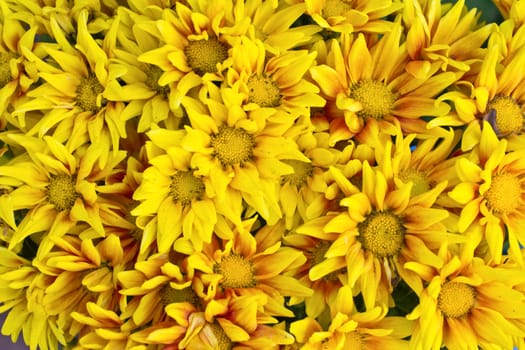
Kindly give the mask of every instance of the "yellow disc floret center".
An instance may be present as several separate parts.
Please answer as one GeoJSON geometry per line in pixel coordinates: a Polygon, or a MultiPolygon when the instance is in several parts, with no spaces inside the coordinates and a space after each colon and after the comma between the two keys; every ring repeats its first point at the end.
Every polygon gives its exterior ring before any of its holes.
{"type": "Polygon", "coordinates": [[[446,317],[453,318],[460,318],[468,314],[475,304],[476,300],[476,290],[471,286],[461,282],[453,282],[449,281],[442,285],[438,298],[438,307],[446,317]]]}
{"type": "Polygon", "coordinates": [[[80,83],[77,88],[76,93],[76,101],[78,106],[84,111],[97,112],[101,107],[102,99],[101,95],[104,90],[104,88],[100,83],[97,78],[94,74],[91,74],[86,77],[80,78],[80,83]]]}
{"type": "Polygon", "coordinates": [[[223,276],[221,283],[222,288],[247,288],[254,287],[256,283],[254,275],[254,270],[253,263],[237,253],[233,253],[229,255],[223,256],[220,263],[215,264],[214,268],[214,272],[223,276]]]}
{"type": "Polygon", "coordinates": [[[364,340],[364,336],[358,331],[352,331],[354,332],[347,333],[345,337],[345,349],[360,350],[366,349],[366,345],[364,340]]]}
{"type": "Polygon", "coordinates": [[[233,343],[227,335],[221,326],[217,322],[213,322],[215,323],[210,324],[211,329],[216,339],[216,347],[214,347],[214,349],[219,350],[230,350],[232,349],[234,344],[233,343]]]}
{"type": "Polygon", "coordinates": [[[505,96],[501,96],[495,98],[489,102],[488,106],[489,116],[489,121],[499,136],[506,136],[521,131],[523,124],[523,114],[520,106],[513,98],[505,96]]]}
{"type": "Polygon", "coordinates": [[[194,176],[191,171],[179,171],[172,176],[172,181],[170,185],[170,194],[175,202],[179,203],[182,205],[187,205],[191,204],[192,200],[202,198],[205,191],[205,186],[202,180],[198,177],[194,176]]]}
{"type": "Polygon", "coordinates": [[[399,173],[399,178],[403,181],[407,183],[412,181],[411,196],[416,196],[427,192],[431,189],[431,185],[427,176],[424,172],[414,169],[405,169],[399,173]]]}
{"type": "Polygon", "coordinates": [[[308,179],[313,173],[313,167],[311,163],[309,163],[297,160],[283,160],[284,163],[291,166],[295,172],[292,174],[288,174],[283,177],[283,181],[294,185],[298,188],[302,187],[306,183],[308,179]]]}
{"type": "Polygon", "coordinates": [[[261,76],[254,74],[249,77],[247,82],[248,92],[248,102],[257,104],[261,107],[278,107],[281,103],[281,96],[279,87],[275,81],[271,77],[265,76],[261,76]]]}
{"type": "Polygon", "coordinates": [[[189,41],[188,45],[184,49],[188,64],[197,74],[202,75],[206,73],[213,73],[217,72],[217,64],[222,62],[228,58],[228,50],[227,46],[216,38],[210,38],[207,40],[205,39],[189,41]]]}
{"type": "Polygon", "coordinates": [[[365,221],[358,224],[359,239],[365,250],[369,251],[379,258],[397,256],[403,246],[405,229],[400,218],[389,211],[373,211],[366,217],[365,221]]]}
{"type": "Polygon", "coordinates": [[[158,81],[164,72],[157,66],[153,65],[149,65],[146,71],[147,76],[145,82],[148,87],[152,90],[165,97],[169,94],[169,85],[162,86],[158,84],[158,81]]]}
{"type": "Polygon", "coordinates": [[[199,297],[195,293],[191,287],[187,287],[182,289],[174,289],[168,284],[162,288],[160,293],[162,304],[165,306],[174,303],[180,303],[187,302],[194,305],[198,305],[200,301],[199,297]]]}
{"type": "Polygon", "coordinates": [[[380,120],[390,114],[394,106],[396,99],[396,95],[382,82],[371,80],[363,80],[352,85],[350,89],[349,97],[359,102],[362,106],[362,110],[357,113],[360,117],[367,118],[374,118],[380,120]]]}
{"type": "Polygon", "coordinates": [[[214,150],[214,156],[217,157],[223,166],[230,166],[243,163],[250,160],[253,156],[253,149],[255,145],[253,136],[243,129],[230,127],[223,124],[219,129],[217,134],[212,135],[210,143],[214,150]]]}
{"type": "Polygon", "coordinates": [[[332,17],[343,16],[352,9],[352,5],[351,1],[343,0],[325,0],[324,5],[322,12],[322,15],[326,18],[332,17]]]}
{"type": "Polygon", "coordinates": [[[0,55],[0,88],[4,87],[8,83],[13,80],[10,63],[11,59],[16,58],[16,55],[13,53],[5,52],[1,52],[0,55]]]}
{"type": "Polygon", "coordinates": [[[484,196],[487,202],[487,206],[495,213],[502,214],[510,213],[518,208],[521,202],[522,192],[523,191],[520,180],[516,177],[510,174],[504,173],[500,173],[493,176],[491,182],[489,189],[485,192],[484,196]]]}
{"type": "Polygon", "coordinates": [[[72,208],[76,200],[80,195],[77,193],[75,184],[76,180],[75,178],[69,175],[54,175],[50,178],[50,182],[46,189],[48,202],[54,205],[55,209],[58,211],[68,210],[72,208]]]}

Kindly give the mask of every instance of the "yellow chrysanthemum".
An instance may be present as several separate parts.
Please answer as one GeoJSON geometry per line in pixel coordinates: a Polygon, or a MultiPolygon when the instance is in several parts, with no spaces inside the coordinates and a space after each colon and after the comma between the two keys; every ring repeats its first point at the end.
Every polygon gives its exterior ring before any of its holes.
{"type": "Polygon", "coordinates": [[[316,281],[336,271],[346,268],[347,272],[345,283],[361,292],[366,306],[370,308],[377,304],[384,306],[390,305],[392,284],[400,277],[415,290],[422,289],[422,283],[414,274],[404,268],[404,263],[408,261],[434,261],[431,251],[439,246],[444,239],[453,240],[457,239],[448,234],[442,221],[449,215],[446,210],[433,207],[435,196],[423,199],[411,195],[413,183],[394,182],[392,178],[387,178],[378,168],[372,168],[365,160],[362,172],[362,188],[357,187],[336,168],[329,169],[346,197],[339,202],[344,209],[339,212],[332,212],[320,219],[307,222],[296,230],[299,233],[328,240],[335,235],[337,236],[325,253],[325,260],[313,267],[309,273],[310,280],[316,281]]]}
{"type": "Polygon", "coordinates": [[[87,28],[88,12],[84,10],[79,15],[76,46],[71,45],[59,27],[55,16],[50,19],[53,32],[59,46],[48,44],[43,48],[48,55],[48,59],[44,60],[26,50],[25,55],[36,65],[37,73],[43,83],[29,90],[24,99],[17,105],[13,113],[21,127],[30,135],[42,136],[50,134],[62,142],[66,142],[74,148],[87,141],[98,143],[102,134],[109,133],[113,150],[118,151],[120,139],[126,137],[125,121],[133,116],[123,102],[112,102],[103,94],[107,91],[109,81],[117,78],[108,73],[108,55],[106,47],[116,33],[106,33],[106,43],[102,46],[92,37],[87,28]],[[35,111],[44,112],[40,118],[33,121],[30,114],[35,111]]]}
{"type": "Polygon", "coordinates": [[[484,237],[487,241],[492,259],[497,263],[501,262],[503,245],[506,236],[508,239],[510,248],[509,252],[512,258],[523,264],[520,245],[525,243],[525,237],[523,236],[525,199],[525,186],[523,182],[525,170],[522,160],[525,155],[525,149],[507,152],[507,140],[499,140],[493,129],[488,122],[484,122],[478,147],[471,153],[470,157],[461,159],[456,162],[456,170],[459,182],[448,195],[462,207],[458,225],[459,232],[464,232],[472,223],[478,223],[483,227],[484,237]]]}
{"type": "MultiPolygon", "coordinates": [[[[244,37],[239,44],[232,48],[232,66],[227,73],[226,86],[243,95],[243,108],[253,114],[262,114],[271,122],[281,124],[290,124],[299,116],[309,116],[311,107],[324,107],[325,101],[318,94],[320,88],[305,79],[305,75],[314,63],[315,53],[308,53],[303,50],[294,50],[272,57],[268,57],[262,41],[258,40],[252,41],[244,37]]],[[[262,118],[257,115],[252,118],[262,118]]]]}
{"type": "MultiPolygon", "coordinates": [[[[330,320],[326,329],[314,319],[309,317],[291,323],[290,331],[296,338],[296,349],[306,350],[343,349],[376,350],[390,349],[395,350],[407,350],[408,340],[402,340],[412,332],[411,322],[401,317],[386,316],[386,310],[378,307],[366,312],[347,314],[339,312],[330,320]]],[[[347,297],[351,297],[351,292],[347,292],[347,297]]]]}
{"type": "Polygon", "coordinates": [[[456,81],[459,76],[451,72],[438,72],[438,67],[429,70],[425,76],[415,77],[404,69],[409,60],[406,45],[401,43],[402,29],[400,22],[396,22],[392,29],[369,47],[365,35],[352,36],[343,34],[340,43],[332,40],[326,63],[311,68],[311,75],[319,85],[324,96],[328,101],[324,111],[330,121],[331,140],[332,144],[359,134],[371,124],[379,123],[379,129],[388,132],[399,123],[404,133],[416,133],[425,134],[431,132],[427,128],[427,123],[420,117],[425,116],[431,117],[445,115],[449,110],[449,105],[435,100],[437,95],[456,81]]]}
{"type": "Polygon", "coordinates": [[[142,245],[145,247],[153,243],[154,238],[160,252],[169,252],[177,238],[182,234],[191,240],[197,249],[201,249],[203,243],[209,243],[217,220],[218,207],[211,197],[214,189],[208,178],[200,175],[197,168],[192,163],[192,153],[180,147],[177,143],[187,134],[183,131],[172,131],[164,129],[154,129],[147,133],[152,142],[147,147],[151,165],[143,172],[140,186],[133,192],[133,198],[140,203],[132,210],[131,214],[138,217],[137,223],[145,230],[149,230],[146,226],[154,226],[158,229],[155,235],[150,237],[145,236],[142,245]],[[140,224],[142,217],[147,218],[148,222],[140,224]]]}
{"type": "Polygon", "coordinates": [[[523,283],[523,273],[521,268],[513,270],[486,265],[480,258],[472,257],[473,249],[482,237],[478,228],[469,233],[469,248],[463,250],[460,256],[451,254],[446,248],[440,250],[439,257],[442,262],[438,267],[431,267],[412,262],[406,266],[420,275],[426,282],[426,288],[419,293],[419,304],[407,317],[417,321],[410,342],[410,349],[422,349],[437,350],[445,346],[451,350],[487,348],[493,347],[512,350],[514,342],[513,337],[525,337],[525,331],[523,319],[525,313],[525,297],[522,291],[513,289],[513,285],[523,283]]]}
{"type": "Polygon", "coordinates": [[[304,0],[306,7],[306,11],[319,26],[324,29],[329,31],[350,33],[359,31],[364,32],[384,33],[390,31],[392,24],[390,21],[385,20],[385,17],[392,15],[402,8],[402,4],[398,2],[389,0],[384,1],[380,0],[374,0],[370,1],[362,0],[351,1],[347,0],[304,0]]]}
{"type": "Polygon", "coordinates": [[[79,222],[87,222],[94,230],[93,235],[101,237],[105,236],[104,224],[131,228],[131,224],[113,214],[113,209],[120,207],[99,193],[97,188],[103,180],[113,172],[115,167],[125,156],[121,151],[115,156],[109,152],[109,141],[82,147],[72,151],[50,136],[44,136],[43,140],[23,135],[7,134],[5,140],[18,147],[23,146],[26,152],[8,162],[0,167],[0,183],[13,186],[13,190],[6,194],[11,202],[10,208],[14,211],[26,210],[10,242],[10,249],[14,248],[27,237],[39,232],[46,232],[51,235],[63,235],[79,222]]]}
{"type": "Polygon", "coordinates": [[[186,127],[184,136],[180,142],[181,147],[191,153],[191,164],[195,175],[208,179],[212,186],[209,195],[213,197],[218,212],[234,222],[239,223],[245,203],[256,211],[271,225],[276,223],[282,216],[278,201],[278,189],[282,176],[293,173],[293,168],[283,160],[311,161],[298,149],[297,144],[291,139],[284,136],[285,129],[266,124],[266,114],[248,115],[237,102],[241,101],[238,94],[228,94],[222,97],[223,101],[205,98],[205,104],[196,100],[188,99],[185,105],[191,125],[186,127]]]}
{"type": "Polygon", "coordinates": [[[460,71],[466,74],[474,74],[477,66],[485,56],[488,50],[482,47],[490,33],[497,30],[497,26],[493,23],[482,25],[478,24],[479,16],[478,10],[474,8],[467,12],[464,0],[457,1],[452,5],[443,3],[439,0],[428,0],[422,1],[404,2],[403,21],[407,29],[407,49],[411,60],[405,68],[416,77],[424,76],[436,64],[440,65],[442,70],[460,71]]]}

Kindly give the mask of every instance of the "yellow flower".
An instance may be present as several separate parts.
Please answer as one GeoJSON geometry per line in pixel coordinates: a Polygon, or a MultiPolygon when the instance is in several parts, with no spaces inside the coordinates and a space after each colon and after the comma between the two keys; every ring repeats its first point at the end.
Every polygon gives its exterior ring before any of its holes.
{"type": "Polygon", "coordinates": [[[309,277],[313,282],[341,269],[347,268],[346,281],[342,282],[361,292],[367,309],[379,305],[385,306],[390,303],[392,284],[398,280],[398,275],[413,289],[418,290],[422,289],[422,283],[414,274],[403,267],[406,261],[424,261],[431,264],[436,262],[431,251],[438,248],[444,239],[457,240],[454,236],[447,234],[443,221],[448,215],[447,211],[433,207],[435,195],[422,200],[415,195],[412,201],[412,182],[405,183],[395,181],[377,168],[372,168],[365,160],[362,170],[362,189],[357,187],[336,167],[329,168],[345,197],[340,202],[342,209],[338,212],[332,212],[321,218],[307,222],[295,230],[299,233],[325,240],[333,241],[324,254],[325,259],[310,270],[309,277]]]}
{"type": "Polygon", "coordinates": [[[145,226],[155,226],[157,230],[155,236],[147,237],[143,236],[143,246],[149,246],[156,238],[156,244],[160,252],[169,252],[177,238],[184,233],[184,237],[189,238],[198,250],[202,249],[202,244],[210,242],[214,227],[217,220],[217,205],[211,197],[214,190],[209,178],[201,176],[192,161],[192,153],[177,145],[181,138],[185,136],[185,132],[162,129],[155,129],[146,133],[152,141],[146,148],[151,166],[143,172],[140,186],[133,192],[133,198],[140,203],[131,211],[132,215],[137,216],[139,221],[144,218],[141,225],[146,230],[150,230],[145,226]],[[149,221],[144,224],[145,219],[149,221]]]}
{"type": "Polygon", "coordinates": [[[523,182],[525,167],[521,160],[525,154],[523,149],[507,152],[507,143],[505,139],[499,140],[489,123],[484,121],[478,146],[473,150],[469,157],[465,157],[456,161],[456,170],[459,182],[449,193],[450,197],[462,207],[458,225],[459,232],[464,232],[472,223],[478,223],[483,227],[484,237],[487,241],[491,257],[496,263],[500,263],[502,259],[502,252],[505,236],[508,237],[510,257],[523,264],[520,245],[525,242],[522,232],[525,217],[523,213],[525,206],[525,186],[523,182]]]}
{"type": "Polygon", "coordinates": [[[498,29],[494,23],[479,25],[479,14],[475,8],[467,12],[464,0],[457,1],[451,6],[439,0],[427,0],[416,2],[404,2],[403,21],[407,29],[407,48],[411,61],[407,63],[406,69],[417,77],[424,76],[431,67],[437,64],[445,71],[460,71],[473,76],[476,72],[476,65],[480,63],[487,53],[487,49],[481,48],[490,34],[498,29]]]}
{"type": "Polygon", "coordinates": [[[7,194],[13,211],[27,210],[10,241],[10,249],[14,248],[27,237],[39,232],[46,232],[50,235],[62,236],[79,222],[87,222],[94,230],[93,235],[101,237],[105,235],[104,225],[113,225],[131,229],[131,224],[114,216],[113,211],[118,205],[100,195],[98,191],[99,181],[112,174],[116,165],[125,157],[124,153],[120,152],[115,156],[109,152],[109,141],[82,147],[72,151],[50,136],[44,136],[43,140],[19,134],[8,134],[5,139],[12,144],[24,147],[27,152],[16,157],[0,167],[0,183],[13,186],[13,190],[7,194]]]}
{"type": "Polygon", "coordinates": [[[389,31],[392,25],[390,21],[385,20],[386,16],[393,15],[402,8],[402,4],[398,2],[376,0],[369,1],[363,0],[352,1],[344,0],[304,0],[306,7],[306,11],[321,28],[331,31],[348,33],[361,31],[366,32],[383,33],[389,31]]]}
{"type": "Polygon", "coordinates": [[[243,108],[249,111],[250,115],[258,113],[252,118],[259,118],[259,114],[264,115],[269,123],[285,124],[289,125],[299,116],[310,116],[310,108],[324,106],[325,102],[318,94],[320,88],[305,79],[305,76],[314,63],[315,53],[308,53],[303,50],[297,50],[286,52],[274,57],[268,57],[262,41],[258,40],[253,41],[243,37],[240,43],[232,48],[232,67],[228,69],[226,83],[223,87],[228,86],[243,96],[243,108]]]}
{"type": "Polygon", "coordinates": [[[422,349],[437,350],[444,346],[451,350],[495,347],[512,350],[514,342],[513,337],[525,337],[523,317],[525,313],[525,298],[523,291],[515,290],[514,285],[523,284],[523,273],[522,268],[508,269],[486,265],[481,259],[472,256],[474,248],[481,238],[480,229],[474,229],[469,232],[470,243],[458,256],[450,253],[446,248],[440,250],[439,257],[442,262],[441,267],[430,267],[414,262],[407,264],[407,268],[414,270],[426,281],[425,289],[419,293],[419,304],[407,317],[417,321],[411,337],[410,349],[422,349]]]}
{"type": "Polygon", "coordinates": [[[265,115],[250,116],[238,105],[227,99],[232,96],[238,103],[239,94],[226,95],[221,100],[206,99],[204,104],[196,100],[188,99],[185,105],[191,125],[186,127],[185,134],[180,142],[181,147],[191,153],[191,163],[195,176],[200,176],[211,183],[210,194],[213,198],[218,212],[239,225],[243,207],[243,202],[255,210],[271,225],[276,223],[282,216],[278,201],[278,192],[281,176],[293,173],[293,168],[283,160],[296,160],[308,163],[310,160],[300,152],[296,143],[282,134],[287,130],[267,124],[265,115]]]}
{"type": "MultiPolygon", "coordinates": [[[[133,116],[123,103],[109,101],[104,94],[108,88],[108,82],[115,78],[108,73],[108,54],[92,36],[87,29],[88,12],[84,10],[80,12],[77,33],[77,41],[75,47],[71,45],[58,25],[54,16],[50,20],[53,33],[59,46],[49,44],[42,48],[49,55],[46,61],[26,50],[25,54],[36,66],[38,76],[42,79],[42,83],[28,91],[24,99],[17,105],[13,113],[25,131],[26,123],[28,129],[27,134],[41,136],[51,134],[62,142],[66,142],[74,148],[87,141],[98,144],[102,135],[109,133],[114,153],[118,152],[120,138],[126,137],[125,120],[133,116]],[[42,117],[34,121],[26,120],[26,114],[35,111],[45,112],[42,117]]],[[[109,42],[115,33],[106,33],[106,40],[109,42]]]]}
{"type": "Polygon", "coordinates": [[[400,124],[404,133],[416,133],[423,134],[432,133],[427,128],[427,122],[421,119],[422,116],[432,117],[445,115],[450,109],[446,103],[437,101],[436,96],[459,78],[457,74],[450,72],[438,72],[438,67],[433,67],[423,76],[415,77],[404,69],[409,60],[406,46],[401,43],[402,26],[397,21],[392,29],[369,47],[364,33],[354,36],[343,34],[340,43],[332,40],[326,63],[311,68],[312,78],[318,83],[327,102],[325,112],[330,120],[331,144],[357,136],[370,125],[379,124],[379,129],[392,134],[392,128],[400,124]]]}

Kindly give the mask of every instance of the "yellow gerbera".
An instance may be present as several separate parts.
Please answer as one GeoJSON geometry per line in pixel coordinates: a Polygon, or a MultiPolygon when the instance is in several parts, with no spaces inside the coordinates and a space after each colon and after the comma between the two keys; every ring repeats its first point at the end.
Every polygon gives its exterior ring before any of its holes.
{"type": "Polygon", "coordinates": [[[115,166],[126,156],[122,151],[115,155],[109,152],[109,141],[84,146],[72,151],[50,136],[44,136],[43,140],[23,135],[7,134],[5,140],[17,147],[23,147],[26,152],[12,159],[7,163],[0,166],[0,183],[13,186],[13,190],[7,194],[13,211],[27,210],[11,240],[9,247],[14,248],[27,237],[35,233],[42,232],[59,236],[63,235],[78,222],[87,222],[94,230],[93,235],[105,237],[104,225],[129,228],[133,226],[112,213],[114,209],[120,206],[109,199],[104,198],[97,191],[98,183],[113,173],[115,166]]]}
{"type": "MultiPolygon", "coordinates": [[[[27,92],[22,102],[17,105],[13,114],[19,121],[20,126],[28,129],[27,134],[41,136],[51,134],[62,142],[66,142],[74,148],[87,141],[94,143],[100,142],[100,135],[109,132],[114,152],[118,152],[120,139],[126,137],[125,121],[133,116],[123,102],[111,102],[104,94],[110,81],[117,78],[108,74],[108,54],[87,30],[88,11],[84,10],[80,12],[77,31],[77,41],[75,47],[71,45],[58,25],[56,17],[52,16],[50,20],[53,35],[59,46],[41,43],[49,56],[44,60],[28,50],[24,50],[25,56],[36,65],[38,76],[44,81],[27,92]],[[26,120],[26,114],[33,111],[41,111],[45,114],[38,120],[26,120]]],[[[108,41],[117,33],[113,32],[105,34],[108,41]]]]}
{"type": "Polygon", "coordinates": [[[431,251],[438,248],[444,239],[456,239],[448,234],[442,221],[448,216],[448,211],[433,207],[435,196],[430,196],[424,199],[413,196],[418,200],[412,200],[412,181],[406,183],[395,181],[381,172],[378,168],[373,168],[365,161],[362,169],[362,188],[357,187],[336,167],[329,168],[345,197],[339,202],[343,210],[327,214],[324,219],[308,222],[296,230],[300,233],[328,240],[334,235],[338,236],[324,254],[325,260],[312,268],[309,273],[310,279],[314,281],[341,269],[347,268],[347,284],[361,292],[367,308],[372,308],[376,305],[388,306],[391,302],[392,282],[396,282],[398,275],[412,288],[419,291],[422,287],[422,283],[414,274],[403,267],[406,261],[427,261],[431,264],[435,262],[431,251]]]}
{"type": "Polygon", "coordinates": [[[431,117],[445,115],[450,109],[446,103],[437,101],[435,97],[459,78],[457,74],[450,72],[438,72],[438,67],[433,67],[423,76],[415,77],[404,69],[409,61],[406,45],[401,42],[402,32],[401,24],[397,21],[390,32],[381,37],[369,47],[364,33],[354,36],[343,34],[340,42],[332,40],[326,63],[311,68],[312,78],[318,83],[327,102],[325,113],[330,120],[330,130],[333,135],[331,142],[335,144],[339,140],[348,139],[358,134],[370,124],[379,123],[379,129],[389,132],[399,122],[404,133],[413,133],[428,134],[427,122],[421,119],[422,115],[431,117]]]}
{"type": "MultiPolygon", "coordinates": [[[[311,107],[323,107],[325,103],[324,99],[319,96],[319,88],[314,84],[306,80],[305,76],[309,69],[314,63],[315,53],[309,53],[304,50],[295,50],[272,57],[268,57],[263,42],[257,39],[253,41],[243,36],[240,44],[234,46],[232,50],[232,66],[227,73],[226,86],[243,95],[243,108],[253,114],[265,115],[268,121],[281,124],[289,125],[299,116],[309,116],[311,107]]],[[[260,118],[258,115],[252,118],[260,118]]]]}
{"type": "Polygon", "coordinates": [[[487,348],[513,349],[514,337],[525,337],[525,324],[523,320],[525,313],[525,297],[522,291],[513,289],[514,285],[522,284],[524,280],[522,268],[508,269],[486,265],[482,259],[473,256],[474,249],[481,238],[480,228],[473,228],[468,232],[470,243],[461,251],[459,256],[451,253],[446,246],[439,251],[440,267],[430,267],[414,262],[408,263],[407,267],[420,275],[426,282],[425,289],[419,292],[419,305],[406,317],[417,321],[410,342],[410,349],[422,349],[437,350],[445,346],[451,350],[487,348]]]}
{"type": "Polygon", "coordinates": [[[329,31],[350,33],[359,31],[366,32],[382,33],[387,32],[391,29],[392,23],[384,18],[394,14],[403,7],[403,4],[395,1],[388,0],[384,1],[380,0],[374,0],[370,1],[362,0],[353,1],[341,0],[304,0],[306,7],[306,11],[319,26],[324,29],[329,31]]]}
{"type": "Polygon", "coordinates": [[[240,106],[241,95],[225,92],[220,101],[209,98],[205,99],[205,104],[197,100],[187,99],[185,106],[192,127],[186,126],[186,133],[180,142],[182,148],[191,153],[191,165],[195,170],[194,175],[209,179],[212,186],[210,190],[219,213],[238,224],[242,215],[244,202],[256,211],[271,225],[276,223],[282,216],[278,201],[278,190],[282,176],[293,173],[293,168],[283,160],[296,160],[308,163],[311,161],[298,149],[297,143],[283,135],[287,128],[273,127],[266,123],[266,114],[248,115],[240,106]]]}
{"type": "Polygon", "coordinates": [[[510,248],[509,252],[511,257],[522,264],[523,262],[520,245],[525,243],[525,237],[523,233],[525,201],[525,186],[524,182],[525,166],[522,160],[525,155],[525,149],[507,152],[507,143],[505,139],[499,140],[489,122],[484,122],[478,147],[473,150],[469,157],[464,157],[456,162],[456,170],[459,182],[448,195],[462,207],[458,225],[459,232],[464,232],[472,223],[478,223],[483,227],[484,237],[487,241],[492,259],[495,263],[500,263],[502,259],[502,251],[505,237],[507,236],[510,248]]]}
{"type": "Polygon", "coordinates": [[[475,74],[478,65],[483,59],[487,53],[487,48],[482,48],[490,33],[497,31],[497,25],[493,23],[479,25],[479,14],[477,8],[472,8],[468,13],[464,0],[455,1],[453,5],[443,3],[439,0],[427,0],[408,2],[404,3],[403,16],[403,21],[407,31],[406,45],[411,61],[407,63],[406,69],[417,77],[424,75],[435,64],[439,64],[442,70],[460,71],[470,75],[475,74]]]}

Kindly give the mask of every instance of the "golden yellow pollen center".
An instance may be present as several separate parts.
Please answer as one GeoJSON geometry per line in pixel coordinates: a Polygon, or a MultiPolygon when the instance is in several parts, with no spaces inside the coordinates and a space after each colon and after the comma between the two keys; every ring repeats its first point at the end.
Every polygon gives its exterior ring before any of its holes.
{"type": "Polygon", "coordinates": [[[49,185],[46,187],[46,191],[48,202],[54,205],[55,209],[58,211],[68,210],[72,208],[75,202],[79,195],[76,191],[75,178],[69,175],[54,175],[51,176],[49,185]]]}
{"type": "Polygon", "coordinates": [[[248,79],[247,83],[248,91],[248,102],[257,104],[261,107],[278,107],[281,103],[281,96],[279,87],[275,81],[271,77],[252,74],[248,79]]]}
{"type": "Polygon", "coordinates": [[[346,338],[344,349],[361,350],[366,349],[365,339],[363,335],[358,331],[352,331],[354,332],[347,333],[345,338],[346,338]]]}
{"type": "Polygon", "coordinates": [[[234,128],[224,125],[222,125],[219,129],[217,134],[211,136],[211,145],[214,150],[214,156],[217,157],[224,167],[243,163],[250,160],[253,156],[253,149],[255,145],[253,136],[243,129],[234,128]]]}
{"type": "Polygon", "coordinates": [[[441,290],[438,297],[438,307],[447,318],[460,318],[468,314],[474,306],[476,301],[476,291],[472,286],[459,282],[449,282],[444,283],[441,287],[441,290]]]}
{"type": "Polygon", "coordinates": [[[396,256],[400,251],[404,242],[405,229],[400,218],[389,211],[373,211],[366,217],[365,221],[358,224],[358,228],[359,234],[358,239],[361,243],[364,249],[369,251],[379,258],[396,256]]]}
{"type": "Polygon", "coordinates": [[[313,173],[313,167],[311,163],[309,163],[297,160],[283,160],[284,163],[291,166],[295,172],[292,174],[288,174],[283,176],[283,181],[294,185],[298,188],[302,187],[306,183],[308,179],[313,173]]]}
{"type": "Polygon", "coordinates": [[[202,198],[205,191],[205,186],[202,180],[198,177],[194,176],[191,171],[179,171],[172,176],[172,181],[170,185],[170,194],[174,202],[180,203],[182,206],[191,204],[192,200],[202,198]]]}
{"type": "Polygon", "coordinates": [[[362,106],[362,110],[357,113],[361,118],[372,118],[380,120],[390,114],[394,106],[396,99],[396,95],[382,82],[371,80],[364,80],[356,83],[351,86],[350,89],[349,97],[359,102],[362,106]]]}
{"type": "Polygon", "coordinates": [[[517,209],[521,203],[523,190],[520,179],[512,175],[505,173],[501,173],[493,175],[489,189],[485,192],[484,196],[487,202],[487,206],[495,213],[500,214],[507,214],[517,209]]]}
{"type": "Polygon", "coordinates": [[[0,55],[0,88],[4,87],[8,83],[13,80],[10,64],[11,59],[16,58],[16,54],[9,52],[1,52],[0,55]]]}
{"type": "MultiPolygon", "coordinates": [[[[315,247],[307,255],[310,261],[312,267],[321,263],[326,260],[325,254],[331,246],[331,242],[327,241],[319,241],[315,247]]],[[[346,272],[346,268],[331,272],[324,276],[323,275],[323,280],[328,281],[337,281],[340,274],[346,272]]]]}
{"type": "Polygon", "coordinates": [[[411,196],[416,196],[428,192],[432,187],[427,176],[424,172],[414,169],[405,169],[399,173],[399,178],[406,183],[412,182],[413,184],[411,191],[411,196]]]}
{"type": "Polygon", "coordinates": [[[206,73],[212,73],[217,72],[217,64],[222,62],[228,58],[228,50],[227,46],[216,38],[210,38],[206,41],[205,39],[189,41],[189,44],[185,47],[184,52],[186,56],[188,64],[197,74],[202,75],[206,73]]]}
{"type": "Polygon", "coordinates": [[[254,275],[254,270],[253,263],[237,253],[232,253],[229,255],[223,256],[220,263],[216,263],[214,266],[214,272],[223,276],[221,283],[221,286],[226,289],[229,288],[247,288],[254,287],[256,283],[254,275]]]}
{"type": "Polygon", "coordinates": [[[145,83],[151,90],[156,91],[159,95],[166,96],[168,95],[170,90],[169,86],[161,86],[157,83],[159,79],[162,75],[164,73],[160,67],[153,65],[149,65],[146,71],[147,76],[145,83]]]}
{"type": "Polygon", "coordinates": [[[174,289],[168,284],[162,288],[160,293],[162,304],[165,306],[174,303],[180,303],[187,302],[196,306],[201,302],[199,298],[191,287],[187,287],[182,289],[174,289]]]}
{"type": "Polygon", "coordinates": [[[352,9],[352,2],[345,0],[325,0],[324,5],[322,12],[322,15],[326,18],[332,17],[343,16],[352,9]]]}
{"type": "Polygon", "coordinates": [[[94,74],[91,74],[86,77],[81,78],[78,86],[76,92],[76,101],[78,106],[84,111],[97,112],[101,107],[102,100],[101,95],[104,90],[104,88],[100,83],[97,78],[94,74]]]}
{"type": "Polygon", "coordinates": [[[230,350],[232,349],[234,344],[233,343],[227,335],[221,326],[216,322],[210,324],[211,329],[216,339],[217,347],[214,348],[217,350],[230,350]]]}
{"type": "Polygon", "coordinates": [[[506,136],[521,131],[523,124],[523,115],[521,107],[513,98],[505,96],[499,96],[491,100],[487,106],[488,114],[487,119],[491,124],[499,136],[506,136]]]}

